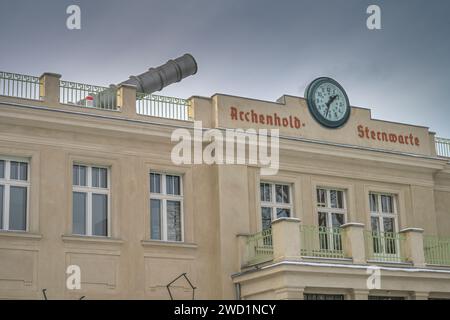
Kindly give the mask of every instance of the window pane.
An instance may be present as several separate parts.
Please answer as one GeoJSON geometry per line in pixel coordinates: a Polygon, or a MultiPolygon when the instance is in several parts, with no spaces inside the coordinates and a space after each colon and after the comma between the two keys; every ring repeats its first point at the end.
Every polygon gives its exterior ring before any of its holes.
{"type": "Polygon", "coordinates": [[[371,217],[372,240],[373,242],[372,248],[374,253],[379,253],[383,252],[382,238],[380,232],[380,225],[379,218],[377,217],[371,217]]]}
{"type": "Polygon", "coordinates": [[[161,240],[161,201],[156,199],[151,199],[151,239],[156,240],[161,240]]]}
{"type": "Polygon", "coordinates": [[[172,195],[180,195],[180,178],[179,176],[167,175],[166,178],[166,193],[172,195]]]}
{"type": "Polygon", "coordinates": [[[371,228],[373,232],[380,232],[380,228],[379,219],[376,217],[371,217],[371,228]]]}
{"type": "Polygon", "coordinates": [[[332,227],[338,227],[344,224],[345,223],[344,218],[344,214],[334,213],[332,213],[332,227]]]}
{"type": "Polygon", "coordinates": [[[261,208],[262,222],[262,229],[265,230],[270,229],[271,225],[272,217],[272,209],[269,207],[263,207],[261,208]]]}
{"type": "Polygon", "coordinates": [[[321,227],[327,227],[327,217],[326,219],[327,214],[323,212],[319,212],[318,217],[318,225],[321,227]]]}
{"type": "Polygon", "coordinates": [[[278,203],[283,203],[283,195],[282,186],[280,185],[275,185],[275,189],[276,201],[278,203]]]}
{"type": "Polygon", "coordinates": [[[369,194],[370,210],[372,212],[378,212],[378,196],[375,194],[369,194]]]}
{"type": "Polygon", "coordinates": [[[180,191],[180,177],[178,176],[173,176],[174,183],[174,187],[173,191],[174,190],[173,194],[175,195],[179,195],[181,194],[180,191]]]}
{"type": "Polygon", "coordinates": [[[321,212],[320,211],[318,215],[319,235],[319,245],[320,249],[327,250],[329,249],[329,240],[330,240],[327,234],[327,229],[328,225],[327,220],[327,213],[321,212]]]}
{"type": "Polygon", "coordinates": [[[404,297],[396,296],[377,296],[369,295],[368,298],[368,300],[405,300],[405,298],[404,297]]]}
{"type": "Polygon", "coordinates": [[[73,173],[72,171],[73,179],[73,185],[75,185],[75,186],[79,185],[79,176],[78,172],[79,166],[75,165],[73,165],[73,173]]]}
{"type": "Polygon", "coordinates": [[[174,182],[173,181],[173,177],[169,175],[167,175],[166,178],[166,194],[173,194],[173,186],[174,182]]]}
{"type": "Polygon", "coordinates": [[[277,218],[288,217],[290,217],[290,209],[279,208],[275,209],[277,210],[277,218]]]}
{"type": "Polygon", "coordinates": [[[385,253],[390,254],[395,254],[397,253],[396,246],[396,242],[397,242],[396,238],[393,233],[395,232],[394,218],[383,218],[383,225],[385,234],[385,253]]]}
{"type": "Polygon", "coordinates": [[[21,162],[23,163],[19,163],[19,180],[27,181],[28,179],[28,165],[29,164],[21,162]]]}
{"type": "Polygon", "coordinates": [[[107,188],[107,169],[105,168],[99,168],[99,174],[100,182],[99,186],[102,188],[107,188]]]}
{"type": "Polygon", "coordinates": [[[12,161],[10,163],[10,179],[14,180],[18,180],[19,174],[19,166],[18,162],[12,161]]]}
{"type": "Polygon", "coordinates": [[[382,208],[382,212],[385,213],[393,213],[392,196],[384,195],[381,196],[382,208]]]}
{"type": "Polygon", "coordinates": [[[326,207],[326,191],[323,189],[317,189],[317,203],[319,207],[326,207]]]}
{"type": "Polygon", "coordinates": [[[161,175],[159,174],[151,173],[150,176],[150,192],[155,193],[161,193],[161,175]]]}
{"type": "Polygon", "coordinates": [[[86,193],[73,192],[73,226],[72,230],[73,234],[86,235],[86,193]]]}
{"type": "Polygon", "coordinates": [[[86,186],[86,175],[87,171],[85,166],[75,165],[73,167],[73,185],[82,186],[86,186]]]}
{"type": "Polygon", "coordinates": [[[167,201],[167,239],[170,241],[181,241],[181,207],[179,201],[167,201]]]}
{"type": "Polygon", "coordinates": [[[276,192],[276,202],[279,203],[290,203],[289,196],[289,186],[283,185],[277,185],[275,186],[276,192]]]}
{"type": "Polygon", "coordinates": [[[84,166],[79,166],[79,185],[82,186],[86,186],[87,184],[87,178],[86,180],[87,172],[87,168],[84,166]]]}
{"type": "Polygon", "coordinates": [[[99,187],[99,168],[92,167],[92,187],[99,187]]]}
{"type": "Polygon", "coordinates": [[[26,219],[27,197],[27,189],[24,187],[20,187],[10,186],[10,205],[9,228],[11,230],[26,230],[26,219]]]}
{"type": "Polygon", "coordinates": [[[260,185],[261,201],[267,202],[271,202],[271,185],[266,183],[261,183],[260,185]]]}
{"type": "Polygon", "coordinates": [[[0,160],[0,179],[3,179],[4,178],[4,174],[5,164],[4,160],[0,160]]]}
{"type": "Polygon", "coordinates": [[[344,192],[342,191],[337,191],[337,208],[343,209],[344,208],[343,197],[344,192]]]}
{"type": "Polygon", "coordinates": [[[0,185],[0,229],[3,229],[3,213],[4,195],[4,186],[2,185],[0,185]]]}
{"type": "Polygon", "coordinates": [[[343,209],[343,192],[341,191],[334,190],[330,190],[330,194],[331,208],[338,208],[343,209]]]}
{"type": "Polygon", "coordinates": [[[344,300],[344,296],[342,295],[321,294],[320,294],[304,294],[304,299],[307,300],[344,300]]]}
{"type": "Polygon", "coordinates": [[[100,236],[107,236],[107,195],[99,194],[92,194],[92,234],[100,236]]]}
{"type": "Polygon", "coordinates": [[[395,232],[394,218],[383,218],[383,220],[384,232],[388,232],[391,233],[395,232]]]}

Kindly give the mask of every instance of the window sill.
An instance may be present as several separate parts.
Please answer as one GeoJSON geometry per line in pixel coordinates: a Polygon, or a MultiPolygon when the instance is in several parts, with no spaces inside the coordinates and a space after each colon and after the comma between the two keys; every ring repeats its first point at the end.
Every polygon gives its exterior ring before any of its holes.
{"type": "Polygon", "coordinates": [[[179,248],[194,249],[198,249],[198,244],[182,242],[168,241],[148,240],[142,240],[141,242],[142,246],[147,247],[170,247],[179,248]]]}
{"type": "Polygon", "coordinates": [[[85,243],[102,244],[117,245],[121,245],[125,242],[121,239],[106,237],[86,236],[74,235],[62,235],[62,238],[63,242],[76,243],[85,243]]]}
{"type": "Polygon", "coordinates": [[[40,240],[42,237],[42,235],[40,234],[31,233],[23,231],[24,232],[18,231],[14,231],[0,230],[0,238],[5,238],[29,240],[40,240]]]}

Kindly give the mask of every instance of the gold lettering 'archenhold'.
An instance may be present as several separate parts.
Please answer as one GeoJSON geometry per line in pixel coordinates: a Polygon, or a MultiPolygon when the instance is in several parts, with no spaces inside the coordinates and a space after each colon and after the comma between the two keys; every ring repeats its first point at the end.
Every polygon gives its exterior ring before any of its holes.
{"type": "Polygon", "coordinates": [[[276,112],[272,114],[261,114],[256,112],[252,109],[249,111],[241,111],[237,108],[232,106],[230,109],[230,116],[232,120],[266,125],[291,128],[298,129],[305,126],[298,117],[290,115],[287,117],[283,117],[279,116],[276,112]]]}

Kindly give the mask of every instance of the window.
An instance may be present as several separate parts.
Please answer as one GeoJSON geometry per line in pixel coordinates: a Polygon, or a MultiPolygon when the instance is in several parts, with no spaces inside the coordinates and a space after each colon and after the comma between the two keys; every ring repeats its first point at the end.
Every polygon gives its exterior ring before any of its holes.
{"type": "Polygon", "coordinates": [[[405,298],[400,296],[381,296],[369,295],[368,298],[368,300],[405,300],[405,298]]]}
{"type": "Polygon", "coordinates": [[[325,294],[320,294],[304,293],[304,300],[344,300],[344,295],[325,294]]]}
{"type": "Polygon", "coordinates": [[[398,245],[396,237],[397,227],[397,217],[395,196],[390,194],[373,193],[369,193],[369,203],[370,209],[371,227],[373,239],[373,249],[375,254],[382,254],[395,255],[399,252],[397,249],[398,245]]]}
{"type": "Polygon", "coordinates": [[[110,191],[108,174],[109,170],[106,168],[75,164],[73,167],[73,207],[72,233],[77,235],[98,236],[108,236],[109,222],[109,205],[110,191]]]}
{"type": "Polygon", "coordinates": [[[342,250],[342,243],[340,233],[340,226],[345,224],[346,210],[346,203],[345,194],[343,190],[321,188],[316,188],[319,234],[320,248],[326,250],[342,250]]]}
{"type": "Polygon", "coordinates": [[[152,172],[150,174],[150,237],[152,240],[175,241],[183,241],[183,213],[182,215],[183,207],[182,180],[181,176],[152,172]]]}
{"type": "Polygon", "coordinates": [[[4,230],[19,231],[27,231],[27,225],[28,203],[29,189],[30,185],[28,176],[29,174],[28,162],[12,160],[0,159],[0,229],[4,230]]]}
{"type": "Polygon", "coordinates": [[[291,190],[290,186],[286,184],[270,183],[263,182],[260,185],[261,215],[262,219],[262,229],[265,230],[270,229],[272,221],[278,218],[285,217],[290,217],[292,210],[292,201],[291,190]]]}

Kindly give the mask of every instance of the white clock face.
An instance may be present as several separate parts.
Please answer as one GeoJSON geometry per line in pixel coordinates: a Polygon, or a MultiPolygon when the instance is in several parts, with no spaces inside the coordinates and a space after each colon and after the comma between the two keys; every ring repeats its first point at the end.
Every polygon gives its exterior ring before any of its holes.
{"type": "Polygon", "coordinates": [[[342,90],[332,83],[324,82],[317,87],[314,93],[314,97],[313,97],[317,111],[327,120],[333,122],[339,121],[343,119],[346,115],[348,107],[347,101],[344,93],[342,90]]]}

